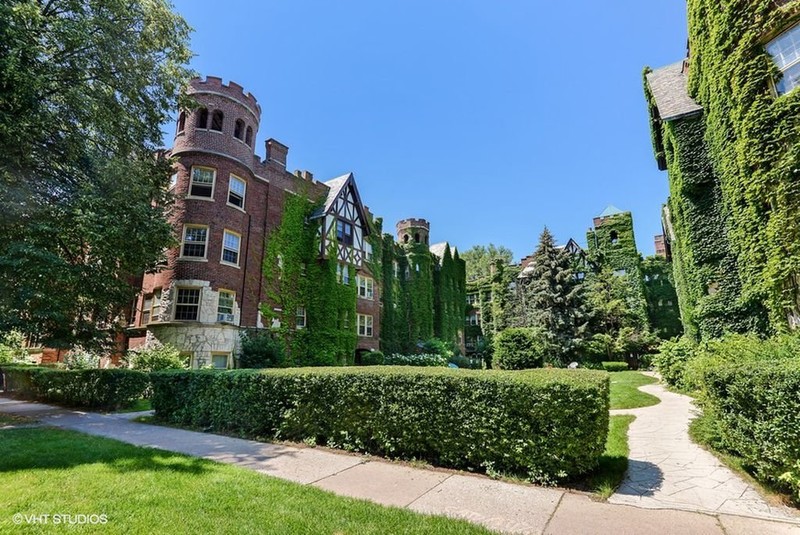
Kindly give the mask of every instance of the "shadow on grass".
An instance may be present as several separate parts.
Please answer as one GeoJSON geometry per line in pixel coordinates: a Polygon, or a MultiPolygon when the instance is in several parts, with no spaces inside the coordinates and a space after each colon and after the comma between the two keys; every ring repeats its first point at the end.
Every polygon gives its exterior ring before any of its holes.
{"type": "Polygon", "coordinates": [[[0,429],[0,472],[31,470],[66,469],[81,465],[102,463],[111,469],[123,473],[138,471],[166,471],[193,474],[199,474],[208,470],[208,461],[146,447],[136,447],[113,440],[70,431],[48,428],[0,429]]]}

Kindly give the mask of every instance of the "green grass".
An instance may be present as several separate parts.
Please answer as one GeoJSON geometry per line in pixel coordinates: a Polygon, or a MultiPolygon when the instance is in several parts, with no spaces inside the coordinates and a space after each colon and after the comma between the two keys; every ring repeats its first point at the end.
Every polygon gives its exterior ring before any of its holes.
{"type": "Polygon", "coordinates": [[[655,378],[648,376],[636,371],[625,371],[610,373],[611,386],[610,390],[611,409],[627,409],[651,406],[659,403],[660,401],[657,397],[638,390],[639,386],[650,384],[658,382],[655,378]]]}
{"type": "Polygon", "coordinates": [[[118,411],[116,412],[123,413],[138,412],[143,411],[147,411],[152,410],[151,400],[147,399],[139,399],[130,407],[118,411]]]}
{"type": "Polygon", "coordinates": [[[13,514],[106,514],[109,521],[104,525],[81,526],[81,533],[169,534],[192,533],[295,534],[317,533],[340,534],[430,533],[447,534],[491,533],[483,528],[459,520],[421,515],[404,509],[384,507],[364,501],[341,497],[312,487],[279,480],[244,469],[156,449],[138,447],[111,440],[70,431],[41,428],[0,430],[0,533],[42,533],[42,525],[15,526],[12,522],[13,514]]]}
{"type": "Polygon", "coordinates": [[[0,414],[0,426],[11,425],[19,425],[35,423],[37,421],[23,416],[12,415],[8,414],[0,414]]]}
{"type": "Polygon", "coordinates": [[[620,484],[627,469],[629,449],[627,433],[630,425],[636,418],[631,415],[616,415],[610,417],[609,432],[604,453],[601,457],[599,467],[589,477],[587,481],[589,489],[603,499],[609,498],[620,484]]]}

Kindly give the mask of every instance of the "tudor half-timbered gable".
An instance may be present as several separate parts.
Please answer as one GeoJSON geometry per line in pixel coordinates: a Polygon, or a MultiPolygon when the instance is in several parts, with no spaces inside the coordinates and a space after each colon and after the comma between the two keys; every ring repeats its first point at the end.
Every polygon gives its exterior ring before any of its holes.
{"type": "Polygon", "coordinates": [[[370,253],[371,246],[366,242],[366,238],[369,234],[369,226],[365,209],[362,203],[355,182],[353,174],[350,173],[324,183],[329,187],[328,196],[320,214],[322,220],[321,231],[321,254],[324,258],[333,259],[333,254],[338,262],[350,264],[360,269],[370,253]]]}

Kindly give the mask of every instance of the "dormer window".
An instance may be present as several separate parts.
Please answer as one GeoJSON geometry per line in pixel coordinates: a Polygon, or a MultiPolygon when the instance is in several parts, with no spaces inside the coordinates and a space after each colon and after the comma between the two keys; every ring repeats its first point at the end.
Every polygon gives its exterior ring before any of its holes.
{"type": "Polygon", "coordinates": [[[780,78],[774,82],[776,92],[779,96],[787,93],[791,91],[800,84],[800,25],[796,25],[767,44],[766,48],[767,52],[771,55],[776,65],[782,74],[780,78]]]}
{"type": "Polygon", "coordinates": [[[337,220],[336,224],[337,236],[337,241],[346,245],[352,246],[354,241],[353,225],[347,222],[341,220],[337,220]]]}
{"type": "Polygon", "coordinates": [[[223,129],[224,115],[221,110],[215,110],[212,115],[211,130],[217,131],[221,132],[223,129]]]}

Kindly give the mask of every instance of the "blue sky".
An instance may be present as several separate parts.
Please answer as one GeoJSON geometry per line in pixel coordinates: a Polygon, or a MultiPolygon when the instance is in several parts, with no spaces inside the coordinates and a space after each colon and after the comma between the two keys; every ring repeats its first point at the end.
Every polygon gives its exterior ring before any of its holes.
{"type": "Polygon", "coordinates": [[[660,207],[668,195],[666,174],[658,171],[652,153],[640,72],[645,65],[656,67],[682,59],[687,39],[685,4],[674,0],[575,0],[567,4],[540,0],[457,1],[387,0],[344,0],[218,1],[178,0],[174,5],[192,27],[193,68],[200,73],[237,81],[258,98],[263,113],[256,148],[263,156],[265,139],[272,137],[290,146],[288,169],[308,169],[322,181],[353,170],[365,203],[384,220],[384,230],[392,233],[396,220],[417,216],[431,221],[431,241],[449,241],[462,249],[491,242],[511,248],[517,259],[532,252],[545,224],[561,243],[573,236],[582,246],[593,216],[610,204],[633,212],[638,247],[646,255],[654,253],[652,236],[660,232],[660,207]]]}

